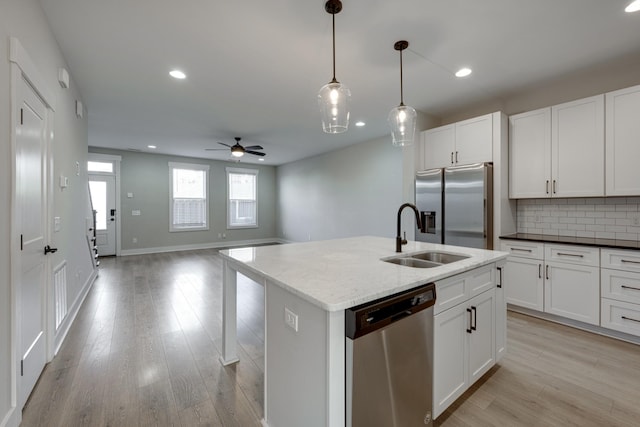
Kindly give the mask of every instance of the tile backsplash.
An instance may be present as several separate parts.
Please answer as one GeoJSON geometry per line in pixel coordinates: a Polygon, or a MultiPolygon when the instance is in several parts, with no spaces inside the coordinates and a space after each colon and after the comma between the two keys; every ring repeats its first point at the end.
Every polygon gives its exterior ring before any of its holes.
{"type": "Polygon", "coordinates": [[[541,199],[521,199],[517,201],[517,232],[522,233],[528,233],[549,235],[617,239],[638,241],[640,234],[640,197],[617,197],[611,198],[541,199]]]}

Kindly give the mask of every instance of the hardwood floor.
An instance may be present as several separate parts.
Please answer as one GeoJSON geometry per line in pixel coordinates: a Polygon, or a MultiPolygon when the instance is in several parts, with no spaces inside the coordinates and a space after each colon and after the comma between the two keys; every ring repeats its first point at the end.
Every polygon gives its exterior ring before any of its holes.
{"type": "MultiPolygon", "coordinates": [[[[78,315],[59,353],[45,369],[23,412],[23,426],[259,426],[262,415],[264,357],[263,288],[243,277],[238,278],[238,331],[240,364],[225,368],[219,364],[221,330],[221,260],[216,250],[194,251],[101,259],[100,274],[78,315]]],[[[501,364],[495,367],[435,422],[438,426],[640,426],[640,347],[518,314],[508,313],[508,352],[501,364]]]]}

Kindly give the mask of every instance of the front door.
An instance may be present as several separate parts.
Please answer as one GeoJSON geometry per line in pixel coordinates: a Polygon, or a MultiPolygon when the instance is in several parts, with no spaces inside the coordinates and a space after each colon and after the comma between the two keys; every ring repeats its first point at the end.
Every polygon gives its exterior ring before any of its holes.
{"type": "Polygon", "coordinates": [[[42,101],[27,82],[21,77],[18,89],[17,115],[18,119],[16,134],[16,181],[17,223],[20,234],[21,246],[19,278],[17,293],[18,346],[20,359],[19,400],[19,408],[23,407],[46,363],[45,312],[45,304],[47,272],[44,249],[46,234],[46,155],[47,151],[46,122],[47,109],[42,101]]]}
{"type": "Polygon", "coordinates": [[[93,209],[96,213],[96,242],[98,249],[98,254],[101,256],[116,255],[116,222],[117,218],[115,190],[115,181],[116,177],[113,175],[97,175],[89,174],[89,181],[90,192],[93,209]]]}

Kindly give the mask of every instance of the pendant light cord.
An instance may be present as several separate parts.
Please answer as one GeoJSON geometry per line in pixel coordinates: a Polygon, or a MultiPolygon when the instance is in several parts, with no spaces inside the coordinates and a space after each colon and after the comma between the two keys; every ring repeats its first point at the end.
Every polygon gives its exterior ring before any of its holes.
{"type": "Polygon", "coordinates": [[[401,99],[400,106],[404,106],[403,99],[403,65],[402,54],[402,50],[400,50],[400,77],[401,95],[401,99]]]}
{"type": "Polygon", "coordinates": [[[337,83],[336,76],[335,78],[336,70],[336,64],[335,43],[335,13],[332,13],[332,31],[333,51],[333,76],[332,83],[337,83]]]}

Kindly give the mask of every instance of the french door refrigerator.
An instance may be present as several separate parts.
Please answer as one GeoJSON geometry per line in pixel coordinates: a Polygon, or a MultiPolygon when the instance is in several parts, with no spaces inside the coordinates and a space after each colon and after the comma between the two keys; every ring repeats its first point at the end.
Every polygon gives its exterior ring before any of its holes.
{"type": "Polygon", "coordinates": [[[416,233],[416,240],[434,243],[442,243],[452,245],[488,249],[493,249],[493,168],[491,163],[478,163],[469,165],[417,172],[415,186],[416,206],[420,212],[422,221],[426,224],[424,233],[416,233]]]}

